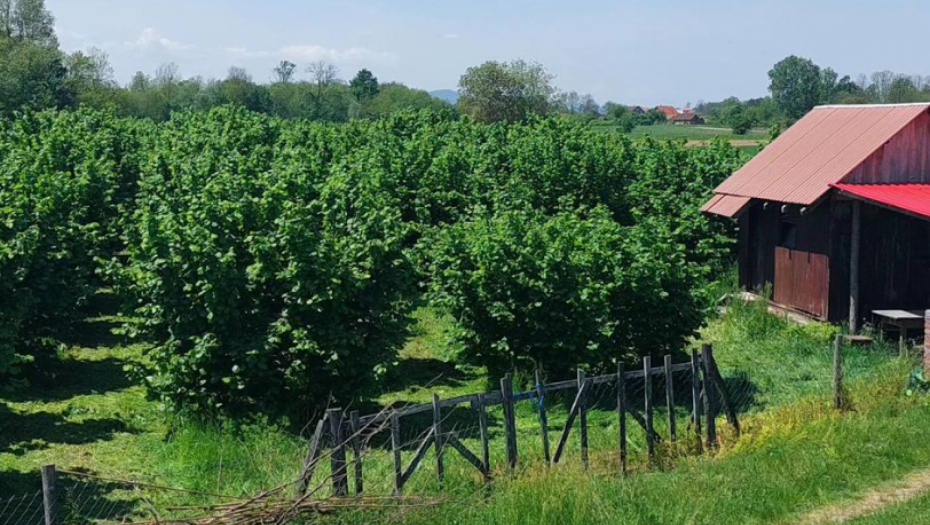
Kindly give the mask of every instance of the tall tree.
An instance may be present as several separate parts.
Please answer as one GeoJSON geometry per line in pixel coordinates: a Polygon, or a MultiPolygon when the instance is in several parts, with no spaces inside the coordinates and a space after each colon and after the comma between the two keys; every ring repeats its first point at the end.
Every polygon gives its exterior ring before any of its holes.
{"type": "Polygon", "coordinates": [[[64,66],[61,52],[56,48],[25,41],[20,43],[7,39],[0,39],[0,115],[7,115],[22,108],[39,109],[66,106],[69,102],[70,97],[66,84],[67,71],[64,66]]]}
{"type": "Polygon", "coordinates": [[[893,80],[889,89],[886,102],[891,103],[908,103],[919,102],[926,99],[925,98],[912,79],[902,75],[893,80]]]}
{"type": "Polygon", "coordinates": [[[0,0],[0,38],[7,39],[11,39],[13,36],[13,16],[15,1],[13,0],[0,0]]]}
{"type": "Polygon", "coordinates": [[[19,40],[32,42],[57,48],[58,43],[54,31],[54,16],[46,9],[44,0],[11,0],[12,6],[12,19],[13,37],[19,40]]]}
{"type": "Polygon", "coordinates": [[[379,83],[377,78],[368,69],[362,69],[357,74],[350,82],[350,86],[351,90],[357,99],[361,102],[367,101],[372,99],[379,93],[379,83]]]}
{"type": "Polygon", "coordinates": [[[97,48],[92,48],[87,51],[77,51],[66,57],[66,66],[68,70],[68,81],[73,84],[75,89],[86,89],[103,87],[112,84],[114,72],[110,64],[108,55],[103,51],[97,48]]]}
{"type": "Polygon", "coordinates": [[[282,83],[286,84],[292,81],[297,66],[293,63],[283,59],[273,70],[273,78],[275,83],[282,83]]]}
{"type": "Polygon", "coordinates": [[[609,102],[605,104],[605,107],[608,118],[612,120],[621,132],[630,133],[636,126],[636,118],[629,107],[625,105],[609,102]]]}
{"type": "Polygon", "coordinates": [[[451,109],[450,104],[434,97],[425,91],[410,88],[398,83],[386,83],[379,86],[379,92],[371,101],[362,108],[361,116],[369,118],[381,118],[401,110],[411,110],[416,111],[424,109],[439,111],[451,109]]]}
{"type": "Polygon", "coordinates": [[[321,88],[327,86],[336,82],[338,77],[338,69],[333,65],[321,60],[313,63],[308,66],[307,71],[310,74],[312,82],[321,88]]]}
{"type": "Polygon", "coordinates": [[[178,65],[172,62],[167,62],[160,64],[156,70],[154,81],[155,85],[162,87],[171,86],[180,82],[182,78],[181,77],[178,65]]]}
{"type": "Polygon", "coordinates": [[[106,53],[96,48],[92,48],[86,52],[78,51],[65,56],[67,90],[71,93],[72,103],[79,105],[86,105],[99,108],[114,105],[118,86],[113,79],[113,71],[106,53]]]}
{"type": "Polygon", "coordinates": [[[312,88],[309,90],[311,110],[310,118],[318,120],[333,120],[336,113],[341,112],[334,108],[343,102],[339,93],[335,93],[329,88],[338,82],[338,69],[333,65],[321,60],[308,65],[307,71],[310,75],[312,88]]]}
{"type": "Polygon", "coordinates": [[[792,55],[777,63],[769,73],[771,94],[780,111],[788,118],[794,120],[801,117],[814,107],[825,100],[821,68],[810,60],[792,55]]]}
{"type": "Polygon", "coordinates": [[[541,64],[517,60],[507,63],[490,61],[478,66],[469,68],[459,81],[459,107],[480,122],[519,121],[531,115],[540,115],[549,112],[552,106],[555,90],[552,85],[553,76],[548,73],[541,64]]]}
{"type": "Polygon", "coordinates": [[[241,106],[253,111],[260,112],[266,111],[270,105],[266,86],[260,86],[254,83],[251,75],[243,67],[229,67],[226,79],[218,83],[215,87],[221,103],[241,106]]]}
{"type": "Polygon", "coordinates": [[[897,75],[891,71],[884,71],[876,72],[871,75],[871,84],[868,89],[870,96],[876,103],[884,103],[888,101],[890,91],[893,83],[897,75]]]}

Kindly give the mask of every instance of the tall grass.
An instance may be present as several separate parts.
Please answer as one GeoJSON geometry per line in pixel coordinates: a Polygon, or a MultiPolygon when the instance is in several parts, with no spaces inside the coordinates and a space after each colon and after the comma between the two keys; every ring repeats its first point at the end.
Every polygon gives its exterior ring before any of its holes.
{"type": "MultiPolygon", "coordinates": [[[[700,341],[713,343],[717,361],[738,404],[745,410],[758,410],[796,400],[805,396],[830,394],[832,386],[833,347],[835,336],[841,332],[840,328],[830,324],[814,322],[801,326],[785,317],[770,314],[764,301],[744,301],[733,298],[727,302],[725,314],[710,323],[701,334],[700,341]]],[[[871,346],[843,346],[844,374],[851,381],[872,374],[875,370],[894,360],[898,351],[878,338],[871,346]]]]}
{"type": "Polygon", "coordinates": [[[902,396],[908,363],[889,364],[867,382],[856,382],[850,390],[858,410],[843,414],[830,410],[828,400],[816,396],[804,398],[746,418],[749,434],[715,456],[686,457],[668,468],[624,477],[605,470],[584,471],[579,464],[531,469],[512,479],[500,477],[491,498],[453,499],[438,509],[386,516],[363,513],[341,516],[344,523],[375,523],[387,521],[415,524],[451,523],[462,525],[479,524],[535,525],[560,524],[722,524],[789,523],[811,509],[859,494],[867,488],[929,465],[930,411],[922,401],[902,396]]]}

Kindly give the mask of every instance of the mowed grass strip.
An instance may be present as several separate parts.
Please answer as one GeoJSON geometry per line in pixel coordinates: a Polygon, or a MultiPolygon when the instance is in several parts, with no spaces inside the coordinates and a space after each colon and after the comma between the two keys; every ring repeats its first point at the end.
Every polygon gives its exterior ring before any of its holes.
{"type": "Polygon", "coordinates": [[[847,521],[845,525],[924,525],[930,522],[930,491],[921,496],[895,505],[879,509],[873,509],[874,511],[858,518],[847,521]]]}

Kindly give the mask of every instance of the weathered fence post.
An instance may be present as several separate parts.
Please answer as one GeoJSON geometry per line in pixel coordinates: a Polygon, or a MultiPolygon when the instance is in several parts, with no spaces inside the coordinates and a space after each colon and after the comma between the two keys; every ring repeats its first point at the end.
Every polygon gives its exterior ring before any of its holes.
{"type": "Polygon", "coordinates": [[[328,423],[328,415],[324,415],[318,423],[310,440],[308,452],[305,458],[301,476],[296,486],[295,497],[299,498],[305,494],[309,481],[312,477],[319,460],[319,451],[322,446],[328,423]]]}
{"type": "Polygon", "coordinates": [[[842,349],[843,335],[836,335],[834,343],[833,371],[834,408],[837,410],[844,410],[848,407],[848,402],[843,384],[843,366],[842,349]]]}
{"type": "Polygon", "coordinates": [[[433,411],[433,419],[434,441],[436,460],[436,470],[439,487],[442,488],[444,477],[444,470],[443,445],[441,426],[441,410],[439,396],[434,393],[432,401],[433,411]]]}
{"type": "Polygon", "coordinates": [[[738,418],[735,405],[730,396],[728,389],[721,373],[720,372],[712,351],[708,354],[707,363],[707,367],[710,375],[711,383],[717,388],[716,393],[720,396],[719,401],[722,401],[727,420],[732,427],[737,436],[741,436],[741,429],[738,418]]]}
{"type": "Polygon", "coordinates": [[[621,474],[625,474],[627,466],[627,450],[626,427],[626,404],[625,381],[625,371],[623,362],[617,362],[617,398],[619,429],[619,464],[621,474]]]}
{"type": "Polygon", "coordinates": [[[673,443],[676,439],[676,428],[674,394],[674,382],[672,370],[672,355],[666,355],[664,359],[664,364],[666,383],[666,401],[668,413],[668,418],[669,438],[673,443]]]}
{"type": "Polygon", "coordinates": [[[702,438],[701,419],[702,406],[701,397],[700,361],[697,351],[693,349],[691,355],[692,387],[692,417],[694,430],[700,444],[702,438]]]}
{"type": "Polygon", "coordinates": [[[399,497],[402,493],[403,485],[403,476],[402,455],[401,453],[402,445],[400,429],[400,418],[395,410],[391,416],[391,435],[394,469],[394,495],[399,497]]]}
{"type": "Polygon", "coordinates": [[[644,402],[646,430],[647,450],[650,463],[653,463],[655,459],[655,435],[653,423],[652,392],[651,356],[646,356],[643,358],[644,378],[644,402]]]}
{"type": "Polygon", "coordinates": [[[43,497],[44,517],[44,525],[58,525],[60,516],[59,511],[60,507],[60,503],[57,491],[57,471],[55,465],[46,465],[41,468],[41,476],[43,497]]]}
{"type": "MultiPolygon", "coordinates": [[[[584,468],[587,469],[589,465],[588,442],[587,409],[587,402],[585,398],[582,398],[579,408],[579,424],[581,455],[584,468]]],[[[583,388],[586,380],[586,375],[584,371],[579,369],[577,372],[577,379],[579,392],[583,388]]]]}
{"type": "Polygon", "coordinates": [[[359,411],[355,410],[350,413],[350,424],[351,440],[353,451],[354,460],[355,496],[361,496],[363,489],[363,476],[362,453],[362,441],[359,435],[361,428],[359,411]]]}
{"type": "Polygon", "coordinates": [[[344,427],[344,414],[341,408],[329,409],[330,430],[334,440],[334,446],[331,458],[331,466],[333,493],[333,497],[343,497],[347,496],[348,490],[346,460],[346,443],[344,427]]]}
{"type": "Polygon", "coordinates": [[[488,424],[486,406],[484,394],[478,394],[475,401],[473,403],[473,407],[477,408],[479,420],[479,431],[482,448],[482,461],[484,468],[484,474],[486,486],[489,491],[491,480],[490,471],[490,456],[489,447],[488,424]]]}
{"type": "Polygon", "coordinates": [[[540,427],[540,432],[545,462],[548,467],[551,462],[550,448],[548,432],[548,425],[547,414],[544,400],[545,396],[545,388],[543,380],[542,368],[538,367],[535,373],[535,388],[537,396],[538,408],[538,416],[540,427]]]}
{"type": "Polygon", "coordinates": [[[585,401],[589,387],[592,383],[588,381],[584,381],[575,398],[556,447],[552,460],[553,464],[558,463],[564,451],[572,426],[580,411],[581,406],[585,401]]]}
{"type": "Polygon", "coordinates": [[[707,437],[706,441],[709,448],[715,448],[717,440],[716,423],[716,401],[715,390],[709,366],[713,359],[713,353],[712,346],[705,343],[702,347],[704,398],[705,400],[707,437]]]}
{"type": "Polygon", "coordinates": [[[508,462],[508,466],[511,471],[515,469],[518,455],[517,448],[515,422],[515,412],[513,394],[512,376],[508,373],[501,381],[501,388],[503,403],[506,443],[508,462]]]}

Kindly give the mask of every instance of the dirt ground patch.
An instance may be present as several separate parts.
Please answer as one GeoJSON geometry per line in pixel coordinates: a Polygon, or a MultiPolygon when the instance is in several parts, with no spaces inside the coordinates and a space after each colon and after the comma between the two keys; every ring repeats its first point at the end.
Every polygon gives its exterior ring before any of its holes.
{"type": "Polygon", "coordinates": [[[818,509],[804,516],[794,523],[801,525],[817,525],[840,524],[845,523],[853,519],[877,512],[887,507],[908,501],[930,491],[930,468],[910,474],[899,482],[892,485],[871,491],[858,500],[841,504],[832,505],[818,509]]]}

